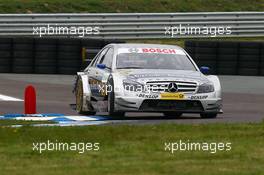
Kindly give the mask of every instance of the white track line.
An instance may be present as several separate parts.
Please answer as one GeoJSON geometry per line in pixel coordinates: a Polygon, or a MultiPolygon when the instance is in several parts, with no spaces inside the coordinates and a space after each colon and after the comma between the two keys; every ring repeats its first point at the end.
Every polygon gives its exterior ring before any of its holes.
{"type": "MultiPolygon", "coordinates": [[[[55,117],[49,116],[51,117],[16,117],[13,119],[20,120],[25,120],[40,121],[47,121],[52,120],[58,118],[62,118],[69,119],[75,121],[101,121],[95,117],[81,116],[53,116],[55,117]]],[[[65,121],[68,122],[70,121],[65,121]]]]}
{"type": "Polygon", "coordinates": [[[13,97],[0,94],[0,101],[24,101],[21,99],[15,98],[13,97]]]}

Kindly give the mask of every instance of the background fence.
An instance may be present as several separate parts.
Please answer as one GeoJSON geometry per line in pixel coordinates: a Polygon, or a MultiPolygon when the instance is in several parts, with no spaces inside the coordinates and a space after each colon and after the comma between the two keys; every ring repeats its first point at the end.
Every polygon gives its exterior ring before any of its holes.
{"type": "MultiPolygon", "coordinates": [[[[119,43],[124,41],[116,40],[103,40],[81,39],[69,39],[39,38],[16,38],[0,38],[0,72],[10,73],[31,73],[54,74],[74,74],[81,69],[87,66],[88,62],[83,62],[83,48],[85,48],[85,59],[91,60],[103,46],[109,43],[119,43]]],[[[264,75],[264,42],[243,42],[221,41],[203,41],[193,40],[185,42],[185,48],[199,66],[210,66],[212,74],[233,75],[264,75]]]]}
{"type": "MultiPolygon", "coordinates": [[[[99,14],[100,13],[88,14],[0,14],[0,72],[29,73],[48,73],[71,74],[75,73],[87,65],[87,62],[82,62],[82,48],[86,47],[86,58],[92,59],[99,50],[108,43],[117,42],[122,42],[109,40],[111,39],[171,38],[171,34],[166,34],[166,28],[183,26],[202,27],[230,27],[233,32],[229,35],[218,35],[218,37],[233,37],[264,36],[264,12],[212,12],[208,13],[113,13],[99,14]],[[49,36],[57,38],[41,38],[37,35],[33,35],[34,29],[41,27],[47,27],[48,24],[54,27],[99,27],[100,34],[89,35],[85,35],[85,38],[81,38],[76,35],[62,34],[49,36]]],[[[186,49],[200,66],[203,65],[211,67],[212,74],[254,75],[264,75],[264,44],[259,42],[193,41],[187,41],[185,44],[186,49]]],[[[174,38],[195,38],[208,37],[208,35],[197,34],[193,35],[175,35],[174,38]]]]}
{"type": "Polygon", "coordinates": [[[192,57],[199,66],[209,66],[211,69],[211,73],[215,74],[230,75],[264,75],[264,42],[241,42],[219,41],[185,41],[185,49],[192,57]]]}
{"type": "MultiPolygon", "coordinates": [[[[201,12],[203,13],[109,13],[65,14],[0,14],[0,36],[33,36],[33,27],[47,27],[47,24],[60,26],[63,27],[99,27],[100,34],[96,35],[85,35],[89,38],[112,39],[128,39],[151,38],[171,38],[171,35],[167,34],[165,36],[165,27],[171,27],[178,26],[181,24],[186,26],[201,27],[227,27],[227,26],[231,27],[232,34],[228,35],[217,35],[220,37],[231,37],[264,36],[264,12],[211,12],[207,13],[201,12]]],[[[193,35],[176,35],[175,37],[179,38],[208,37],[208,35],[197,34],[193,35]]]]}
{"type": "Polygon", "coordinates": [[[29,73],[52,74],[74,74],[78,71],[83,67],[87,66],[88,62],[82,62],[82,48],[84,47],[88,50],[86,57],[92,59],[100,49],[109,43],[118,42],[122,41],[104,40],[67,39],[37,38],[0,38],[0,73],[29,73]]]}

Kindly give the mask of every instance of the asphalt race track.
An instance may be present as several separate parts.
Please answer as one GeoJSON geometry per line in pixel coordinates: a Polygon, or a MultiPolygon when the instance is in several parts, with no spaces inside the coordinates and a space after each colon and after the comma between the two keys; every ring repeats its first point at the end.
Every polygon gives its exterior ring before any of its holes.
{"type": "MultiPolygon", "coordinates": [[[[109,123],[147,124],[153,124],[163,122],[186,123],[199,123],[222,122],[231,122],[235,123],[244,122],[259,122],[263,120],[264,116],[264,77],[234,76],[220,76],[223,90],[224,110],[224,114],[219,115],[216,119],[202,119],[197,115],[184,114],[182,118],[164,119],[163,114],[155,113],[128,113],[126,119],[112,121],[109,123]]],[[[0,115],[15,113],[23,113],[23,101],[19,101],[19,99],[23,99],[25,87],[30,84],[36,87],[37,93],[37,113],[62,113],[68,115],[78,115],[69,105],[75,103],[75,98],[71,92],[73,86],[74,76],[70,75],[53,75],[9,74],[0,74],[0,115]],[[13,101],[5,101],[5,97],[2,96],[6,96],[18,99],[13,101]]],[[[97,114],[101,116],[105,114],[97,114]]]]}

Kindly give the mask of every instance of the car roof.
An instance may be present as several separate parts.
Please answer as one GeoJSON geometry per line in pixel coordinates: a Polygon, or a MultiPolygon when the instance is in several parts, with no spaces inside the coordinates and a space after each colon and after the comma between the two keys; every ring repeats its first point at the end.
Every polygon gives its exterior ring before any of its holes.
{"type": "Polygon", "coordinates": [[[176,45],[172,45],[158,44],[150,44],[134,43],[120,43],[116,44],[110,44],[107,46],[113,46],[113,47],[118,49],[119,48],[148,48],[146,47],[151,48],[169,48],[182,49],[182,48],[176,45]]]}

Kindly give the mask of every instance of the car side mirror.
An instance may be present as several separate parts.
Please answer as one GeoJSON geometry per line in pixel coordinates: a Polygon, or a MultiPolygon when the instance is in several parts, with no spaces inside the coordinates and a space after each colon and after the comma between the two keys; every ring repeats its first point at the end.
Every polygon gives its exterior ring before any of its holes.
{"type": "Polygon", "coordinates": [[[106,65],[104,64],[97,64],[96,67],[100,69],[105,69],[106,67],[106,65]]]}
{"type": "Polygon", "coordinates": [[[200,71],[204,74],[209,74],[210,68],[205,66],[201,66],[203,67],[200,67],[200,71]]]}

